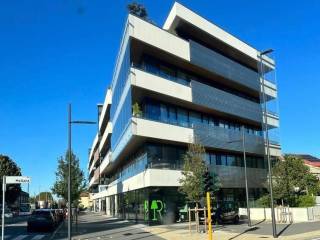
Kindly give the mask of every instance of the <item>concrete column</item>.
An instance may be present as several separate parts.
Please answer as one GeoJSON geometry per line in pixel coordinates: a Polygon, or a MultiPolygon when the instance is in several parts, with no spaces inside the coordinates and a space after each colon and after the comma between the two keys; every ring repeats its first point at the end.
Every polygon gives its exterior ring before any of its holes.
{"type": "Polygon", "coordinates": [[[98,204],[99,208],[99,212],[103,211],[102,210],[102,206],[101,197],[98,201],[99,206],[98,204]]]}
{"type": "Polygon", "coordinates": [[[93,212],[96,212],[96,200],[93,200],[93,212]]]}
{"type": "Polygon", "coordinates": [[[115,199],[114,197],[115,201],[114,205],[115,207],[115,213],[116,217],[120,217],[117,215],[119,211],[118,210],[118,195],[115,195],[115,199]]]}
{"type": "Polygon", "coordinates": [[[109,216],[111,215],[110,202],[110,197],[106,197],[105,199],[106,205],[106,215],[109,216]]]}

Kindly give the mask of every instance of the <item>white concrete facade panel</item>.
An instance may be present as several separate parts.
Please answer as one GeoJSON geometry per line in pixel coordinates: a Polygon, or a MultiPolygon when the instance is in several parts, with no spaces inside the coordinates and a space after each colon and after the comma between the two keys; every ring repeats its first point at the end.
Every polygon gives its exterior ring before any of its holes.
{"type": "Polygon", "coordinates": [[[193,129],[168,124],[149,120],[137,118],[133,118],[132,121],[133,129],[132,127],[133,133],[133,135],[164,140],[185,143],[192,143],[194,140],[194,133],[193,129]]]}
{"type": "Polygon", "coordinates": [[[177,170],[152,169],[151,169],[147,169],[147,170],[136,175],[121,182],[121,184],[118,182],[111,183],[106,190],[98,193],[93,196],[93,199],[99,199],[108,196],[114,195],[120,193],[134,190],[143,188],[156,186],[157,187],[165,187],[180,186],[179,179],[183,178],[182,177],[181,171],[177,170]],[[166,176],[165,178],[162,176],[166,176]]]}

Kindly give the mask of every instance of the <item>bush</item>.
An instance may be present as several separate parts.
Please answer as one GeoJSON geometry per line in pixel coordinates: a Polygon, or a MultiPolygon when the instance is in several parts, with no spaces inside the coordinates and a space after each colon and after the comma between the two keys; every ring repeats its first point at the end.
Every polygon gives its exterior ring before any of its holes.
{"type": "Polygon", "coordinates": [[[256,201],[257,206],[255,207],[270,207],[270,195],[265,195],[261,197],[256,201]]]}
{"type": "Polygon", "coordinates": [[[315,197],[310,195],[302,195],[298,197],[296,204],[297,207],[310,207],[315,206],[315,197]]]}

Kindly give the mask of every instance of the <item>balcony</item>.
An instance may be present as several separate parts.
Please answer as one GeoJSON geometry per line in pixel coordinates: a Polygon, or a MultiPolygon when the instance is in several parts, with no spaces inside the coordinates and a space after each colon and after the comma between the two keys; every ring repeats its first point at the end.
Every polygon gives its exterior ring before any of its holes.
{"type": "Polygon", "coordinates": [[[100,151],[103,152],[106,148],[107,143],[110,139],[110,137],[112,133],[112,123],[109,121],[103,134],[100,142],[99,147],[100,151]]]}
{"type": "Polygon", "coordinates": [[[91,173],[95,167],[97,162],[99,159],[99,151],[97,148],[93,155],[93,160],[90,166],[89,170],[89,174],[91,174],[91,173]]]}
{"type": "Polygon", "coordinates": [[[231,115],[238,116],[244,119],[248,119],[257,122],[261,122],[262,113],[260,104],[248,100],[215,88],[196,81],[191,81],[192,97],[192,102],[198,105],[204,106],[218,111],[224,113],[230,114],[231,115]]]}
{"type": "MultiPolygon", "coordinates": [[[[180,101],[184,101],[203,107],[215,110],[220,112],[261,123],[262,119],[262,112],[260,104],[221,90],[196,81],[192,80],[190,86],[178,83],[172,80],[168,80],[165,78],[152,74],[136,68],[131,68],[130,74],[131,84],[136,87],[169,97],[180,101]]],[[[270,127],[276,127],[279,125],[276,118],[272,122],[270,118],[269,122],[270,127]]]]}
{"type": "Polygon", "coordinates": [[[190,59],[191,63],[201,67],[226,79],[228,79],[233,82],[251,89],[256,91],[260,91],[259,74],[256,72],[220,54],[197,43],[193,41],[190,41],[190,59]]]}
{"type": "Polygon", "coordinates": [[[89,164],[92,160],[92,158],[98,143],[98,135],[97,133],[94,139],[93,143],[90,150],[89,157],[89,164]]]}
{"type": "Polygon", "coordinates": [[[109,120],[109,116],[110,107],[112,103],[112,94],[111,89],[108,89],[107,92],[102,109],[99,120],[99,131],[101,131],[101,128],[106,125],[109,120]]]}
{"type": "Polygon", "coordinates": [[[89,187],[93,187],[92,186],[99,183],[99,179],[100,173],[98,168],[96,169],[95,170],[94,175],[92,177],[89,182],[89,187]]]}
{"type": "MultiPolygon", "coordinates": [[[[225,188],[245,188],[245,182],[244,175],[245,177],[244,168],[242,167],[225,166],[219,165],[215,165],[209,167],[211,171],[215,172],[218,175],[222,185],[225,188]]],[[[267,170],[265,169],[253,168],[247,168],[248,186],[248,187],[253,188],[265,188],[264,184],[267,178],[267,170]]]]}
{"type": "Polygon", "coordinates": [[[111,154],[112,154],[110,150],[106,155],[101,163],[100,168],[100,172],[101,174],[105,172],[106,169],[111,161],[111,154]]]}

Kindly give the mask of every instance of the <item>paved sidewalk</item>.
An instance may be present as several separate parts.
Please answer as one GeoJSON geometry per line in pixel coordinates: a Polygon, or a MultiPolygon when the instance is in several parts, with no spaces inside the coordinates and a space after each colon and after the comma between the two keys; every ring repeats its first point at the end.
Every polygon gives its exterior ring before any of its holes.
{"type": "MultiPolygon", "coordinates": [[[[194,224],[191,233],[189,232],[188,223],[179,223],[168,225],[152,226],[148,226],[105,216],[100,214],[89,213],[80,216],[78,225],[73,226],[73,240],[84,240],[108,239],[125,240],[161,240],[165,239],[172,240],[208,240],[207,233],[196,233],[194,224]]],[[[245,222],[235,225],[229,224],[214,226],[213,240],[236,240],[273,239],[272,234],[271,222],[256,222],[250,229],[245,222]]],[[[279,239],[290,240],[320,240],[320,222],[307,222],[309,223],[283,224],[277,224],[277,231],[279,235],[279,239]]],[[[62,240],[67,239],[67,221],[52,235],[54,236],[49,240],[62,240]]],[[[203,230],[205,226],[201,226],[203,230]]]]}
{"type": "MultiPolygon", "coordinates": [[[[142,224],[136,224],[132,222],[120,220],[119,219],[107,217],[104,215],[92,213],[87,213],[79,216],[78,224],[73,224],[72,233],[72,240],[95,240],[99,239],[128,240],[136,240],[140,239],[147,240],[162,240],[164,239],[150,232],[145,230],[146,226],[142,224]]],[[[63,240],[67,239],[67,221],[65,221],[56,231],[49,240],[63,240]]]]}
{"type": "MultiPolygon", "coordinates": [[[[244,223],[238,225],[234,225],[214,226],[215,230],[213,234],[213,239],[224,240],[240,240],[244,239],[249,240],[260,239],[273,239],[272,234],[271,222],[261,222],[256,224],[250,228],[244,223]]],[[[290,240],[309,240],[314,239],[320,240],[320,222],[310,222],[308,223],[284,224],[277,224],[277,231],[279,235],[279,239],[290,240]]],[[[152,233],[165,239],[172,240],[176,240],[180,239],[187,240],[207,240],[208,238],[207,233],[196,233],[194,226],[190,234],[188,228],[188,224],[181,224],[165,225],[153,227],[147,227],[146,230],[152,233]]]]}

